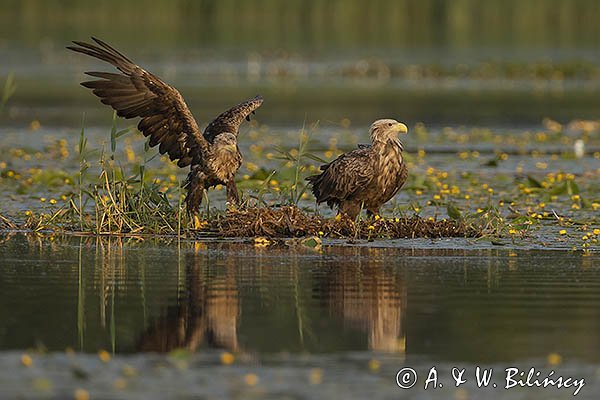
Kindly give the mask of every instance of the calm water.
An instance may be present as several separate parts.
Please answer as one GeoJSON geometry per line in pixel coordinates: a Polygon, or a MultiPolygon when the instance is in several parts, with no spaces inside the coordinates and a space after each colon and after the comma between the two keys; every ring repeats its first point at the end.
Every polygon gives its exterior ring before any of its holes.
{"type": "Polygon", "coordinates": [[[110,239],[73,238],[50,241],[21,235],[3,236],[6,241],[0,248],[0,349],[14,350],[38,347],[59,351],[69,347],[87,352],[108,349],[117,353],[164,352],[182,347],[194,351],[215,348],[262,354],[275,352],[310,353],[378,351],[430,358],[436,360],[501,362],[543,357],[555,351],[566,358],[600,363],[599,336],[600,299],[599,256],[553,251],[473,251],[450,249],[373,248],[342,246],[325,247],[321,253],[301,248],[259,249],[247,244],[223,242],[205,243],[149,241],[110,239]]]}
{"type": "MultiPolygon", "coordinates": [[[[68,348],[94,353],[101,348],[122,356],[115,358],[115,375],[126,364],[135,365],[147,379],[164,379],[164,373],[156,376],[156,363],[165,363],[167,372],[172,362],[156,355],[140,358],[130,353],[162,353],[184,348],[193,353],[179,379],[185,382],[187,376],[204,376],[202,366],[219,367],[219,351],[231,351],[241,362],[222,372],[226,375],[202,387],[221,390],[251,371],[265,379],[266,391],[277,391],[276,375],[285,380],[284,392],[303,393],[307,376],[322,370],[332,384],[339,385],[350,378],[396,395],[432,395],[420,390],[399,392],[393,383],[394,371],[407,364],[423,371],[436,364],[447,375],[454,364],[472,369],[479,364],[502,368],[514,365],[546,367],[546,357],[556,352],[564,361],[554,369],[585,377],[590,385],[598,385],[593,365],[600,365],[599,333],[600,309],[600,255],[552,251],[478,250],[358,247],[326,245],[321,252],[286,246],[263,249],[239,242],[202,242],[92,238],[57,238],[51,240],[17,234],[3,235],[0,250],[0,350],[9,351],[36,349],[61,352],[68,348]],[[369,359],[381,364],[381,376],[368,369],[369,359]]],[[[68,371],[41,373],[56,383],[51,393],[61,393],[59,387],[70,388],[73,377],[68,371]]],[[[74,362],[59,354],[34,361],[38,369],[50,369],[74,362]]],[[[79,355],[76,364],[91,372],[99,369],[97,356],[79,355]]],[[[8,351],[0,360],[5,366],[19,355],[8,351]]],[[[572,392],[554,391],[561,398],[568,398],[572,392]]],[[[105,388],[94,376],[92,388],[105,388]]],[[[350,398],[361,398],[360,392],[349,392],[350,398]]],[[[486,393],[471,389],[475,398],[486,393]]],[[[132,392],[146,394],[149,387],[132,392]]]]}

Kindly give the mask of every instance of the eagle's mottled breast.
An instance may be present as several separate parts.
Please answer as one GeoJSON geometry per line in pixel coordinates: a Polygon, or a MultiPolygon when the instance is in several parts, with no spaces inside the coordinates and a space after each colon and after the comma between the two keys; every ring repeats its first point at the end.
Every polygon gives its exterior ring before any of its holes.
{"type": "Polygon", "coordinates": [[[402,155],[402,148],[400,144],[394,141],[388,141],[387,143],[374,145],[372,149],[374,153],[375,170],[378,174],[375,180],[375,186],[374,190],[375,196],[371,199],[370,203],[385,203],[396,194],[406,179],[406,174],[401,172],[406,169],[402,155]]]}
{"type": "Polygon", "coordinates": [[[237,139],[234,134],[223,132],[218,135],[214,140],[209,158],[208,167],[220,183],[224,183],[233,178],[241,165],[242,161],[242,156],[237,145],[237,139]]]}

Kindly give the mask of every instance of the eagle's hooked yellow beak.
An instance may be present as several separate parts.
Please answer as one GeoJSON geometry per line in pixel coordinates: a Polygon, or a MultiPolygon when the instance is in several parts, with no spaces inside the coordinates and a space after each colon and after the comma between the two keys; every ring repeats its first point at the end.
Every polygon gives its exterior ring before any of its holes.
{"type": "Polygon", "coordinates": [[[408,132],[408,128],[405,124],[398,122],[396,125],[395,129],[398,133],[402,133],[407,134],[408,132]]]}
{"type": "Polygon", "coordinates": [[[234,143],[229,143],[227,144],[222,146],[222,151],[225,151],[233,153],[237,152],[238,148],[236,144],[234,143]]]}

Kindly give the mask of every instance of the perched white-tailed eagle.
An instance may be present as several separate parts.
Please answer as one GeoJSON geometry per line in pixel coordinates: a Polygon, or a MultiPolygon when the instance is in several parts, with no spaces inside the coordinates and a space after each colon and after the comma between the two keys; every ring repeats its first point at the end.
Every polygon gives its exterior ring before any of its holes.
{"type": "Polygon", "coordinates": [[[400,189],[407,179],[408,171],[402,156],[403,146],[399,139],[398,134],[408,132],[407,126],[392,119],[382,119],[374,122],[370,128],[371,145],[361,146],[357,149],[341,155],[333,161],[321,166],[322,173],[305,178],[310,182],[318,204],[325,202],[331,207],[337,206],[340,213],[354,219],[363,208],[367,210],[368,214],[377,215],[381,206],[392,198],[400,189]]]}
{"type": "Polygon", "coordinates": [[[225,185],[227,189],[227,198],[230,203],[239,203],[239,197],[235,182],[235,175],[242,163],[242,156],[237,145],[237,135],[241,123],[263,103],[263,98],[259,96],[241,103],[224,112],[211,122],[202,134],[181,94],[156,76],[138,66],[124,55],[106,43],[96,38],[92,38],[97,45],[76,41],[68,49],[94,57],[111,64],[118,69],[121,73],[93,72],[86,72],[87,75],[101,79],[81,83],[84,87],[92,89],[94,94],[101,98],[101,102],[110,106],[122,117],[129,118],[141,117],[137,127],[146,137],[150,137],[150,147],[158,145],[160,154],[167,153],[171,160],[176,160],[179,167],[191,166],[186,182],[187,194],[185,201],[188,212],[197,215],[203,196],[204,190],[219,184],[225,185]]]}

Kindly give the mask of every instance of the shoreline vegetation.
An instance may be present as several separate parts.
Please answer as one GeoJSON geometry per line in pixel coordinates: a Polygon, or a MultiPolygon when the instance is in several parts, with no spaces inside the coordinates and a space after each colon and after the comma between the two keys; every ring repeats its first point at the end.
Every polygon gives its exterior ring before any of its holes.
{"type": "MultiPolygon", "coordinates": [[[[65,140],[52,144],[47,153],[56,159],[76,158],[79,169],[73,174],[66,171],[38,171],[26,179],[4,162],[0,167],[0,183],[23,182],[17,191],[27,192],[26,186],[56,192],[54,181],[59,180],[62,193],[60,199],[41,197],[42,209],[24,211],[24,219],[0,212],[0,230],[93,235],[146,236],[150,235],[192,238],[254,238],[256,245],[267,245],[283,238],[303,238],[316,247],[323,238],[346,238],[352,240],[370,240],[408,238],[473,238],[501,245],[520,239],[530,239],[539,228],[551,228],[558,240],[581,236],[581,241],[572,248],[587,250],[596,246],[600,237],[600,222],[593,216],[600,207],[600,199],[592,197],[596,186],[592,171],[580,179],[569,173],[547,173],[542,179],[533,175],[517,177],[511,182],[480,181],[482,177],[463,170],[459,180],[452,180],[448,172],[425,165],[425,150],[406,155],[410,173],[409,180],[401,192],[410,199],[402,205],[395,201],[379,216],[367,219],[362,212],[356,221],[320,214],[312,205],[303,179],[326,159],[330,160],[341,152],[333,141],[321,157],[311,150],[310,137],[317,127],[301,128],[297,148],[273,147],[277,153],[264,154],[257,144],[250,148],[257,161],[262,158],[276,166],[270,171],[247,161],[246,167],[252,175],[240,173],[240,187],[244,196],[239,209],[218,210],[212,207],[208,197],[204,199],[200,221],[191,219],[183,207],[184,190],[176,176],[177,167],[164,158],[151,162],[160,155],[145,143],[143,154],[136,155],[127,142],[129,136],[141,138],[134,128],[118,129],[115,114],[107,148],[91,149],[83,126],[74,156],[70,154],[65,140]],[[582,217],[572,217],[572,212],[583,212],[582,217]],[[430,201],[418,200],[430,193],[430,201]],[[118,149],[120,141],[125,141],[124,149],[118,149]]],[[[561,138],[562,129],[571,129],[550,120],[545,122],[548,133],[535,133],[533,140],[548,142],[561,138]]],[[[482,164],[492,170],[514,155],[500,153],[482,164]]],[[[476,132],[472,134],[480,140],[496,141],[491,132],[476,132]]],[[[424,125],[417,125],[412,131],[416,137],[427,135],[424,125]]],[[[480,156],[470,152],[459,152],[458,158],[465,161],[480,156]]],[[[31,158],[24,150],[12,155],[24,160],[31,158]]],[[[570,161],[575,156],[565,153],[562,157],[570,161]]],[[[468,139],[459,136],[456,140],[461,143],[468,139]]],[[[587,129],[595,132],[595,124],[587,129]]]]}
{"type": "MultiPolygon", "coordinates": [[[[268,205],[262,198],[261,189],[254,201],[246,199],[240,208],[214,212],[205,193],[203,219],[195,220],[188,215],[183,206],[184,195],[181,182],[176,186],[178,202],[175,206],[156,181],[149,183],[146,174],[146,164],[159,154],[149,157],[149,144],[146,140],[144,157],[135,174],[129,176],[116,156],[118,140],[135,129],[129,128],[118,130],[116,113],[114,113],[110,137],[110,151],[88,149],[88,140],[82,123],[77,149],[79,166],[75,179],[76,190],[69,196],[63,196],[64,205],[50,213],[25,212],[26,220],[20,223],[0,214],[0,229],[37,232],[53,232],[104,235],[150,234],[192,237],[212,237],[267,238],[261,243],[269,243],[268,238],[281,238],[314,237],[314,243],[320,243],[320,237],[363,239],[469,237],[480,237],[491,227],[480,226],[462,217],[457,209],[453,218],[445,219],[423,218],[417,215],[396,217],[386,219],[378,215],[373,218],[358,217],[356,222],[344,217],[327,218],[298,208],[299,201],[306,196],[307,187],[302,178],[306,160],[325,162],[308,151],[310,136],[302,128],[298,148],[291,151],[278,149],[280,156],[292,170],[289,191],[280,204],[268,205]],[[90,158],[99,152],[99,173],[97,177],[88,171],[91,165],[90,158]]],[[[275,170],[263,180],[272,185],[275,170]]],[[[50,204],[56,204],[57,200],[50,200],[50,204]]]]}
{"type": "MultiPolygon", "coordinates": [[[[134,130],[130,128],[117,130],[115,113],[110,138],[110,151],[88,149],[88,140],[82,126],[78,147],[79,170],[74,180],[76,190],[68,196],[63,196],[63,205],[50,213],[25,211],[26,219],[19,223],[0,213],[0,229],[18,231],[106,235],[171,235],[192,238],[225,237],[250,238],[266,238],[261,243],[270,243],[267,238],[300,238],[314,237],[314,243],[320,243],[320,237],[360,239],[470,237],[482,236],[488,227],[479,226],[458,215],[448,219],[423,218],[417,215],[396,217],[386,219],[378,215],[373,218],[358,217],[356,221],[339,216],[329,218],[303,210],[298,207],[299,200],[306,197],[307,188],[302,179],[306,159],[322,162],[322,159],[308,152],[309,135],[302,131],[298,148],[291,151],[279,149],[281,157],[292,170],[290,189],[280,204],[270,205],[262,198],[263,194],[260,188],[254,199],[246,198],[240,209],[229,209],[222,211],[212,210],[206,194],[201,219],[195,220],[185,211],[183,203],[184,193],[180,183],[172,179],[179,202],[175,205],[157,179],[149,183],[146,175],[146,166],[157,154],[148,158],[149,147],[146,141],[144,158],[136,173],[129,176],[116,156],[118,139],[134,130]],[[98,153],[99,176],[88,171],[91,165],[89,158],[98,153]]],[[[273,185],[274,171],[263,179],[269,185],[273,185]]],[[[51,199],[50,204],[56,205],[58,201],[51,199]]]]}
{"type": "MultiPolygon", "coordinates": [[[[51,215],[30,213],[25,223],[18,223],[0,214],[0,231],[40,233],[56,233],[80,235],[151,236],[179,236],[191,239],[216,238],[255,238],[257,244],[270,243],[270,239],[311,239],[320,244],[321,237],[371,240],[380,239],[449,238],[453,237],[474,238],[482,236],[486,228],[464,220],[441,219],[437,220],[428,219],[417,216],[386,219],[378,216],[374,218],[355,221],[345,218],[329,218],[307,212],[295,206],[283,206],[279,207],[252,207],[220,213],[208,220],[201,221],[198,228],[186,228],[177,224],[178,212],[170,216],[175,220],[170,221],[166,216],[161,215],[163,225],[161,230],[153,231],[141,226],[136,230],[130,230],[131,221],[118,220],[111,216],[113,223],[122,228],[110,230],[93,230],[79,229],[76,222],[68,219],[71,210],[62,209],[51,215]]],[[[91,221],[91,214],[84,217],[91,221]]],[[[185,222],[192,224],[186,216],[185,222]]]]}

